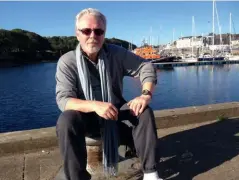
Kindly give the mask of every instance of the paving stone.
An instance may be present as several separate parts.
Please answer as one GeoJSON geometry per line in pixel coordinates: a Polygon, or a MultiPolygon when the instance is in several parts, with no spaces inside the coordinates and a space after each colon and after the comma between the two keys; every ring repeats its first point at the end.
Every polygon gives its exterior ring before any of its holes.
{"type": "Polygon", "coordinates": [[[24,175],[25,179],[23,180],[40,180],[40,156],[39,152],[37,152],[33,153],[25,154],[25,170],[24,175]]]}
{"type": "Polygon", "coordinates": [[[200,174],[196,176],[195,176],[194,180],[199,180],[212,179],[212,177],[216,180],[239,180],[239,175],[238,171],[239,167],[239,155],[224,163],[219,166],[204,173],[200,174]]]}
{"type": "Polygon", "coordinates": [[[62,161],[60,157],[59,149],[55,149],[53,150],[43,150],[40,155],[40,180],[50,180],[54,179],[54,178],[62,165],[62,161]]]}
{"type": "MultiPolygon", "coordinates": [[[[188,179],[199,180],[239,180],[239,149],[238,151],[239,138],[233,134],[238,134],[239,120],[230,120],[232,121],[227,121],[199,124],[167,129],[159,129],[159,153],[161,158],[159,170],[162,170],[162,178],[170,180],[184,180],[188,179]]],[[[55,149],[45,149],[33,152],[4,156],[0,157],[0,180],[55,180],[56,175],[62,166],[62,162],[58,147],[53,148],[55,149]]],[[[133,158],[131,159],[120,162],[118,177],[108,178],[111,180],[137,180],[142,178],[142,174],[139,170],[139,164],[137,158],[133,158]]],[[[106,180],[107,178],[103,176],[102,169],[91,179],[94,180],[106,180]]]]}
{"type": "Polygon", "coordinates": [[[11,156],[1,157],[0,160],[0,180],[22,180],[23,178],[24,160],[24,156],[20,155],[13,155],[11,156]]]}

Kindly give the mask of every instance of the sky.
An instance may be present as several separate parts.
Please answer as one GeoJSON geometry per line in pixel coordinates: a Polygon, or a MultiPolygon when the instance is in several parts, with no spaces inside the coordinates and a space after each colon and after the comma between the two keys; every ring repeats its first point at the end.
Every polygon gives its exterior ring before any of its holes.
{"type": "MultiPolygon", "coordinates": [[[[137,1],[116,1],[94,1],[73,1],[69,2],[55,1],[48,2],[46,1],[38,2],[34,1],[18,2],[4,2],[0,1],[0,28],[9,30],[18,28],[34,32],[42,36],[74,36],[75,17],[82,9],[91,7],[99,10],[107,17],[107,25],[106,38],[113,38],[113,37],[132,42],[139,47],[142,43],[143,38],[147,40],[151,37],[151,43],[156,44],[164,44],[172,42],[172,40],[176,40],[182,36],[192,36],[192,16],[194,16],[194,25],[195,29],[194,34],[198,35],[207,34],[212,31],[212,1],[137,1]]],[[[239,33],[239,1],[217,1],[216,4],[218,14],[218,18],[221,25],[222,33],[229,33],[229,21],[230,13],[232,13],[232,33],[239,33]]],[[[218,23],[216,13],[215,16],[215,33],[219,33],[218,23]]]]}

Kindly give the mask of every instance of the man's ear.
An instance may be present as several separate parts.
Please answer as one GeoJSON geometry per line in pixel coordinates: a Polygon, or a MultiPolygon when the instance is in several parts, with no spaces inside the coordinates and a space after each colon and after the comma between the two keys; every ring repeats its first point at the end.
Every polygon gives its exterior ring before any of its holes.
{"type": "Polygon", "coordinates": [[[79,32],[80,31],[76,30],[75,33],[77,40],[80,41],[79,38],[79,32]]]}
{"type": "Polygon", "coordinates": [[[75,26],[75,35],[78,36],[79,35],[79,31],[75,26]]]}

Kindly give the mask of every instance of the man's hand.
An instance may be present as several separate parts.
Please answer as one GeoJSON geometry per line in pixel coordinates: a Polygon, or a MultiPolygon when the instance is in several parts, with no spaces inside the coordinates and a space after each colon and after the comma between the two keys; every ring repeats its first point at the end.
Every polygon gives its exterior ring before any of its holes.
{"type": "Polygon", "coordinates": [[[118,109],[112,104],[107,102],[95,101],[93,106],[94,106],[93,108],[96,113],[101,117],[108,120],[110,119],[114,120],[118,120],[118,109]]]}
{"type": "Polygon", "coordinates": [[[139,96],[132,100],[127,103],[127,104],[132,112],[133,114],[133,115],[137,116],[141,114],[149,103],[150,103],[151,99],[151,96],[149,95],[142,95],[140,96],[139,96]]]}

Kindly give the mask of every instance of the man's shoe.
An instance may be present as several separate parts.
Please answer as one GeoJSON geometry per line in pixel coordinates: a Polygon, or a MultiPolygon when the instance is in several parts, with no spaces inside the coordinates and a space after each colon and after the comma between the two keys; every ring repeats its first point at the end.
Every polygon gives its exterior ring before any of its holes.
{"type": "Polygon", "coordinates": [[[143,179],[144,180],[164,180],[160,178],[159,177],[157,172],[153,172],[151,173],[145,173],[143,179]]]}

